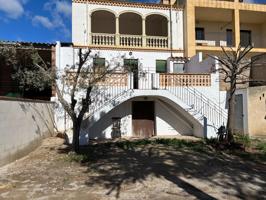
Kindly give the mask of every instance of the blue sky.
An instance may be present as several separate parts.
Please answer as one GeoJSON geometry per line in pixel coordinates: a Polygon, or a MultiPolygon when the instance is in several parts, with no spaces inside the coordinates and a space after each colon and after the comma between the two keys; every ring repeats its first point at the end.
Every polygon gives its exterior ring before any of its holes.
{"type": "MultiPolygon", "coordinates": [[[[0,40],[24,41],[35,42],[53,42],[58,41],[71,42],[71,0],[0,0],[0,40]]],[[[160,0],[132,0],[139,2],[157,2],[160,0]]],[[[262,3],[266,3],[266,0],[248,0],[253,2],[262,3]]]]}

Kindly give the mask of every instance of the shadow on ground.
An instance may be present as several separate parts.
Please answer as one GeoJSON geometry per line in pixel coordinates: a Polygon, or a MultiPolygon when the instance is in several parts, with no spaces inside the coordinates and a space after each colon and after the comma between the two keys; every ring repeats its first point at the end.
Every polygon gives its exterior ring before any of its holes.
{"type": "Polygon", "coordinates": [[[174,184],[195,199],[218,199],[211,189],[219,190],[222,195],[229,196],[233,196],[240,199],[262,199],[266,198],[266,166],[264,161],[257,161],[248,159],[235,155],[217,152],[204,144],[202,141],[186,142],[170,142],[166,140],[158,140],[154,142],[143,140],[138,142],[121,142],[96,144],[82,148],[82,160],[81,164],[87,166],[86,174],[88,178],[85,185],[89,186],[102,185],[108,190],[107,195],[114,193],[118,199],[122,192],[123,185],[133,184],[137,182],[144,182],[148,177],[152,176],[160,179],[164,179],[174,184]],[[97,172],[97,176],[91,174],[97,172]]]}

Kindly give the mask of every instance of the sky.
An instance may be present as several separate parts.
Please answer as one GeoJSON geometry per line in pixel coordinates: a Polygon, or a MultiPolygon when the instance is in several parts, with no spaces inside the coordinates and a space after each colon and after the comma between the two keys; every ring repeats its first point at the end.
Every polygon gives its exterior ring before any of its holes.
{"type": "MultiPolygon", "coordinates": [[[[67,42],[71,42],[71,0],[0,0],[0,40],[18,41],[35,42],[39,42],[52,43],[56,41],[67,42]]],[[[143,2],[157,2],[160,0],[132,0],[130,1],[143,2]]],[[[250,1],[258,3],[266,3],[266,0],[243,0],[246,1],[250,1]]]]}

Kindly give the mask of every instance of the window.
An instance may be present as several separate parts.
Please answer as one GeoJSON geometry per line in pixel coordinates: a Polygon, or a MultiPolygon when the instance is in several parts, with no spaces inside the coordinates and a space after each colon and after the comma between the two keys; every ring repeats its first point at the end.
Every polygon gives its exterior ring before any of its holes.
{"type": "Polygon", "coordinates": [[[240,42],[241,46],[246,46],[251,45],[251,31],[249,30],[241,30],[240,33],[240,42]]]}
{"type": "Polygon", "coordinates": [[[196,40],[205,40],[205,37],[204,28],[196,28],[196,40]]]}
{"type": "Polygon", "coordinates": [[[156,73],[166,73],[167,71],[167,61],[165,60],[156,60],[156,73]]]}
{"type": "Polygon", "coordinates": [[[226,36],[227,46],[233,46],[233,38],[232,29],[227,29],[226,32],[226,36]]]}
{"type": "Polygon", "coordinates": [[[184,73],[184,63],[174,63],[173,66],[173,73],[184,73]]]}
{"type": "Polygon", "coordinates": [[[103,73],[105,69],[105,58],[93,58],[93,71],[94,69],[96,73],[103,73]]]}
{"type": "Polygon", "coordinates": [[[132,72],[138,71],[138,59],[124,59],[124,64],[125,68],[132,72]]]}
{"type": "Polygon", "coordinates": [[[105,67],[105,58],[93,58],[93,66],[98,67],[105,67]]]}

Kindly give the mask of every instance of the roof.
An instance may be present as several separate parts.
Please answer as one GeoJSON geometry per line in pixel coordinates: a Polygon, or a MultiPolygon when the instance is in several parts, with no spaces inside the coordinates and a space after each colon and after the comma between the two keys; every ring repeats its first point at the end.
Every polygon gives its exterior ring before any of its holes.
{"type": "Polygon", "coordinates": [[[131,2],[124,0],[72,0],[72,3],[90,3],[104,5],[125,6],[132,7],[146,8],[163,9],[170,9],[171,7],[174,9],[182,9],[184,8],[178,5],[176,5],[170,6],[172,5],[167,5],[160,3],[151,3],[131,2]]]}

